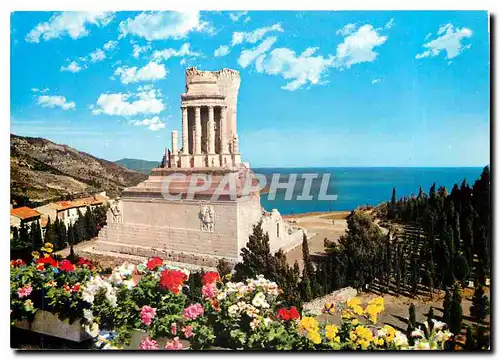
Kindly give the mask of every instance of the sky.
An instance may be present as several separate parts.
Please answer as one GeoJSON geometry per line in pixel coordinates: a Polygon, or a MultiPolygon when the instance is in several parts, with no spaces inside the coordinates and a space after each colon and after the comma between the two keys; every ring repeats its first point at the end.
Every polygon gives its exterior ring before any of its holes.
{"type": "Polygon", "coordinates": [[[243,161],[254,167],[365,166],[484,166],[490,163],[490,78],[488,13],[479,11],[290,11],[189,12],[13,12],[11,17],[11,132],[19,135],[45,138],[111,161],[127,158],[161,161],[165,147],[171,147],[171,130],[181,130],[180,94],[185,90],[184,70],[191,65],[203,70],[230,68],[240,71],[241,83],[238,100],[238,134],[243,161]]]}

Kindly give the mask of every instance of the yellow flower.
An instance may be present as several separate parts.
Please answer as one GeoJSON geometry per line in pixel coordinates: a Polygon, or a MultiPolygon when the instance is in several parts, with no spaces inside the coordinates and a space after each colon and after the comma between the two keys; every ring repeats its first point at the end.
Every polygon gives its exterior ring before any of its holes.
{"type": "Polygon", "coordinates": [[[32,254],[32,256],[34,259],[38,259],[40,255],[37,251],[33,251],[32,254]]]}
{"type": "Polygon", "coordinates": [[[356,306],[360,306],[360,299],[358,298],[351,298],[346,302],[347,306],[348,306],[352,308],[356,306]]]}
{"type": "Polygon", "coordinates": [[[49,258],[51,256],[48,254],[44,254],[45,259],[46,258],[49,258]]]}
{"type": "Polygon", "coordinates": [[[383,307],[378,304],[370,303],[366,308],[365,310],[370,319],[374,324],[375,322],[376,324],[378,315],[383,311],[383,307]]]}
{"type": "Polygon", "coordinates": [[[307,338],[312,342],[315,344],[320,344],[321,342],[321,337],[318,331],[311,331],[307,334],[307,338]]]}
{"type": "Polygon", "coordinates": [[[325,335],[329,340],[333,340],[336,336],[338,332],[338,328],[337,326],[328,324],[325,328],[325,335]]]}
{"type": "Polygon", "coordinates": [[[319,330],[319,325],[318,321],[314,318],[310,317],[304,317],[300,320],[299,325],[299,330],[304,330],[307,332],[318,332],[319,330]]]}
{"type": "Polygon", "coordinates": [[[334,304],[330,303],[326,303],[323,309],[323,313],[329,314],[333,314],[335,311],[335,309],[334,304]]]}
{"type": "Polygon", "coordinates": [[[48,253],[49,253],[49,254],[53,252],[53,249],[52,248],[48,248],[44,251],[48,253]]]}
{"type": "Polygon", "coordinates": [[[351,323],[354,327],[355,326],[359,324],[359,320],[357,319],[353,319],[351,323]]]}

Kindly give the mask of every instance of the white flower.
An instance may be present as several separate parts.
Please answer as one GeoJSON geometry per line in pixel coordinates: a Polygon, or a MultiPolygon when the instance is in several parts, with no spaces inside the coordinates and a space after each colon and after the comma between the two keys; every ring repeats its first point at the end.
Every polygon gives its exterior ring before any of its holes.
{"type": "Polygon", "coordinates": [[[98,336],[99,332],[99,328],[97,323],[93,323],[89,325],[85,325],[84,329],[85,331],[86,332],[94,338],[98,336]]]}
{"type": "Polygon", "coordinates": [[[475,287],[474,286],[474,282],[473,281],[469,281],[468,283],[468,287],[471,288],[475,287]]]}
{"type": "Polygon", "coordinates": [[[86,291],[88,289],[84,289],[84,291],[82,291],[82,300],[90,304],[92,304],[94,301],[94,296],[92,292],[86,291]]]}
{"type": "Polygon", "coordinates": [[[94,319],[93,312],[89,309],[84,309],[83,311],[83,315],[84,319],[85,319],[90,323],[92,323],[94,319]]]}
{"type": "Polygon", "coordinates": [[[394,339],[394,343],[396,346],[403,347],[408,346],[408,340],[406,336],[406,335],[399,331],[397,331],[395,336],[394,339]]]}
{"type": "Polygon", "coordinates": [[[109,281],[114,284],[118,284],[118,285],[122,283],[123,282],[122,277],[122,276],[118,271],[114,271],[109,278],[109,281]]]}
{"type": "Polygon", "coordinates": [[[490,284],[490,280],[488,277],[485,281],[486,286],[489,286],[490,284]]]}
{"type": "Polygon", "coordinates": [[[242,311],[245,310],[246,306],[247,308],[247,303],[243,301],[241,301],[237,303],[237,306],[241,312],[242,311]]]}
{"type": "Polygon", "coordinates": [[[447,341],[449,338],[453,336],[453,334],[447,330],[443,331],[440,331],[436,333],[435,337],[436,341],[441,342],[447,341]]]}
{"type": "Polygon", "coordinates": [[[246,313],[249,317],[253,318],[256,317],[259,312],[259,310],[255,307],[249,304],[248,305],[246,309],[246,313]]]}
{"type": "Polygon", "coordinates": [[[413,347],[414,350],[430,350],[430,345],[428,341],[426,340],[417,340],[414,346],[413,347]]]}
{"type": "Polygon", "coordinates": [[[268,317],[267,317],[263,319],[263,322],[266,327],[273,321],[268,317]]]}
{"type": "Polygon", "coordinates": [[[255,296],[252,301],[252,305],[256,307],[260,307],[264,304],[265,300],[265,296],[262,292],[258,292],[255,296]]]}
{"type": "Polygon", "coordinates": [[[232,315],[236,314],[239,310],[238,306],[234,304],[230,306],[229,305],[228,312],[228,313],[232,315]]]}
{"type": "Polygon", "coordinates": [[[432,321],[434,325],[433,324],[433,329],[439,330],[443,329],[446,324],[446,323],[433,319],[432,320],[432,321]]]}
{"type": "Polygon", "coordinates": [[[255,318],[256,319],[254,319],[250,322],[250,326],[252,330],[254,330],[259,326],[260,322],[259,320],[255,318]]]}
{"type": "Polygon", "coordinates": [[[119,273],[120,275],[125,276],[131,276],[135,268],[135,265],[131,264],[127,263],[129,262],[124,262],[121,266],[116,269],[119,273]]]}
{"type": "Polygon", "coordinates": [[[425,336],[424,332],[420,329],[420,327],[416,329],[411,333],[412,338],[413,337],[423,337],[421,338],[425,337],[425,336]]]}
{"type": "Polygon", "coordinates": [[[221,291],[217,296],[217,300],[219,300],[219,301],[223,300],[227,297],[227,293],[225,291],[221,291]]]}

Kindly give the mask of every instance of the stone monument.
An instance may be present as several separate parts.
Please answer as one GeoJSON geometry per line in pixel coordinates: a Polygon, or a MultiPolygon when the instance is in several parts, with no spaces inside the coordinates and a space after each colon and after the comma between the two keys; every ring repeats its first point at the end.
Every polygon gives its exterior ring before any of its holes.
{"type": "Polygon", "coordinates": [[[246,244],[255,224],[262,220],[263,230],[268,232],[272,252],[282,248],[286,251],[302,242],[303,230],[286,223],[276,209],[269,213],[261,207],[259,191],[251,191],[247,196],[243,191],[246,179],[252,176],[249,165],[241,162],[237,132],[237,100],[241,77],[237,71],[229,69],[217,71],[202,71],[189,67],[186,71],[186,91],[181,96],[182,132],[180,149],[177,130],[171,132],[171,149],[167,149],[160,167],[153,169],[148,179],[134,187],[125,189],[120,199],[113,203],[108,214],[107,225],[100,231],[98,239],[89,252],[115,257],[133,256],[142,257],[159,256],[168,261],[196,267],[215,268],[220,258],[234,263],[240,260],[240,251],[246,244]],[[201,175],[211,179],[209,186],[203,187],[190,197],[190,186],[197,185],[201,175]],[[220,186],[228,177],[234,180],[235,189],[220,186]],[[217,189],[222,189],[217,197],[213,196],[217,189]],[[165,196],[167,188],[169,196],[165,196]]]}

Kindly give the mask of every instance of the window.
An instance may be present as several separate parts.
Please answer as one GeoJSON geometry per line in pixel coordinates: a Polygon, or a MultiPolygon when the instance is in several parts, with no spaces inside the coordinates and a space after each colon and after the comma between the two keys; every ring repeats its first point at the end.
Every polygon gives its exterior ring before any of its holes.
{"type": "Polygon", "coordinates": [[[280,231],[279,227],[279,223],[275,224],[277,225],[277,236],[279,239],[280,235],[279,229],[280,231]]]}

